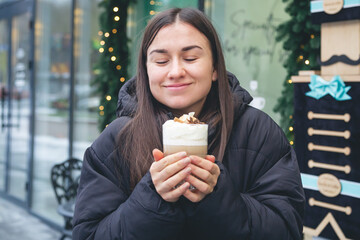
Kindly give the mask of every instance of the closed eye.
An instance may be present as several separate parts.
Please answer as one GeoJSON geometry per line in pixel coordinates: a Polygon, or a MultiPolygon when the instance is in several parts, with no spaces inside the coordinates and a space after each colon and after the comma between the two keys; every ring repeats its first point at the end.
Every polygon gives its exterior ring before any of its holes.
{"type": "Polygon", "coordinates": [[[167,60],[159,60],[155,62],[157,63],[156,64],[162,65],[167,63],[169,61],[167,60]]]}
{"type": "Polygon", "coordinates": [[[195,58],[186,58],[185,61],[190,62],[195,61],[197,59],[195,58]]]}

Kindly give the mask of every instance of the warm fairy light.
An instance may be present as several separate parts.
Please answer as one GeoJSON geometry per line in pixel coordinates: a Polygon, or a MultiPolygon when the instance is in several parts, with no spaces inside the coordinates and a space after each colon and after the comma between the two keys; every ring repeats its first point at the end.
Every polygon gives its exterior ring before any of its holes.
{"type": "Polygon", "coordinates": [[[106,98],[107,101],[110,101],[111,100],[111,96],[109,95],[107,95],[106,98]]]}
{"type": "Polygon", "coordinates": [[[291,115],[290,114],[289,119],[292,119],[294,117],[291,115]]]}
{"type": "Polygon", "coordinates": [[[105,41],[103,39],[101,42],[100,40],[100,45],[105,45],[105,41]]]}
{"type": "Polygon", "coordinates": [[[152,9],[149,13],[150,15],[154,15],[155,13],[154,9],[153,11],[152,9]]]}
{"type": "Polygon", "coordinates": [[[104,111],[100,111],[99,113],[102,117],[104,115],[104,111]]]}
{"type": "Polygon", "coordinates": [[[299,59],[302,60],[303,58],[302,54],[301,56],[300,54],[299,59]]]}
{"type": "Polygon", "coordinates": [[[107,32],[103,35],[106,37],[109,37],[110,34],[107,32]]]}
{"type": "Polygon", "coordinates": [[[115,34],[117,33],[117,29],[112,29],[112,33],[115,34]]]}
{"type": "Polygon", "coordinates": [[[120,17],[119,16],[115,16],[114,19],[115,21],[119,21],[120,19],[120,17]]]}
{"type": "Polygon", "coordinates": [[[292,141],[290,141],[290,145],[293,145],[295,143],[292,141]]]}
{"type": "Polygon", "coordinates": [[[305,60],[305,64],[308,65],[310,64],[310,61],[309,60],[305,60]]]}
{"type": "Polygon", "coordinates": [[[104,127],[108,127],[108,123],[107,125],[104,127]]]}
{"type": "Polygon", "coordinates": [[[150,5],[154,5],[155,3],[155,1],[151,0],[150,3],[150,5]]]}
{"type": "Polygon", "coordinates": [[[291,125],[289,128],[289,131],[293,131],[293,127],[291,125]]]}
{"type": "Polygon", "coordinates": [[[111,58],[111,61],[115,61],[116,59],[115,55],[114,57],[113,55],[111,58]]]}
{"type": "Polygon", "coordinates": [[[98,35],[101,36],[103,35],[103,32],[102,31],[98,31],[98,35]]]}
{"type": "Polygon", "coordinates": [[[104,110],[104,106],[100,105],[102,106],[99,106],[99,110],[102,111],[104,110]]]}
{"type": "Polygon", "coordinates": [[[121,66],[119,65],[117,65],[116,68],[117,70],[121,70],[121,66]]]}
{"type": "Polygon", "coordinates": [[[118,7],[114,7],[113,10],[114,12],[118,12],[119,10],[119,8],[118,7]]]}
{"type": "Polygon", "coordinates": [[[101,53],[105,52],[104,51],[104,48],[100,48],[99,51],[101,53]]]}
{"type": "Polygon", "coordinates": [[[292,82],[291,78],[290,80],[289,78],[288,83],[291,84],[292,82]]]}
{"type": "Polygon", "coordinates": [[[311,39],[313,39],[315,38],[314,34],[311,34],[310,38],[311,36],[311,39]]]}
{"type": "Polygon", "coordinates": [[[124,82],[125,80],[124,76],[123,78],[122,76],[120,79],[121,82],[124,82]]]}
{"type": "Polygon", "coordinates": [[[113,48],[111,46],[108,50],[109,52],[113,52],[113,48]]]}
{"type": "Polygon", "coordinates": [[[300,45],[300,48],[303,49],[304,49],[304,45],[300,45]]]}

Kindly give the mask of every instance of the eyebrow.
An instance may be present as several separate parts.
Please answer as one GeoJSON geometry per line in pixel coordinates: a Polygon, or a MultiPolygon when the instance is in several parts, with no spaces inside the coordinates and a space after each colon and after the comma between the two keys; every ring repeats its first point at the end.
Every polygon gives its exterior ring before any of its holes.
{"type": "MultiPolygon", "coordinates": [[[[190,45],[192,46],[188,46],[181,49],[182,52],[185,52],[195,48],[201,49],[202,51],[202,48],[200,46],[196,45],[190,45]]],[[[152,50],[149,54],[150,55],[153,53],[165,53],[169,52],[165,49],[156,49],[152,50]]]]}

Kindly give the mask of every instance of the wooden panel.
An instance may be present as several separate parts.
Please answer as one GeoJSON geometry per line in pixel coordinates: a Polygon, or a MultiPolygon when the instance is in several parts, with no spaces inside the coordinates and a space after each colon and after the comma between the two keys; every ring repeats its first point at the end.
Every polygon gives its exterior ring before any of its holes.
{"type": "MultiPolygon", "coordinates": [[[[311,79],[311,76],[309,75],[303,75],[299,76],[291,76],[291,79],[293,83],[306,83],[306,82],[310,83],[311,79]]],[[[341,79],[345,82],[360,82],[360,74],[358,75],[340,75],[341,79]]],[[[327,81],[331,81],[334,76],[334,75],[338,75],[336,74],[332,75],[321,75],[321,79],[322,78],[327,81]]]]}
{"type": "MultiPolygon", "coordinates": [[[[328,60],[334,55],[342,55],[344,54],[353,60],[358,60],[360,56],[360,20],[353,20],[349,21],[345,21],[326,23],[321,24],[321,61],[323,62],[328,60]]],[[[333,75],[337,74],[342,75],[360,75],[360,64],[355,66],[345,64],[345,63],[340,62],[332,65],[326,66],[321,66],[321,71],[323,75],[333,75]]]]}

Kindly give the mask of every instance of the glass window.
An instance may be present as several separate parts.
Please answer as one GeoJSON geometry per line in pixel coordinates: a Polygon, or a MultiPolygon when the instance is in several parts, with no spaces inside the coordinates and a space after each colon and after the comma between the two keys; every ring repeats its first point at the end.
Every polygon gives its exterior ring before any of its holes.
{"type": "Polygon", "coordinates": [[[99,20],[100,10],[98,6],[98,1],[93,0],[89,2],[89,0],[78,0],[75,12],[75,24],[74,57],[74,70],[75,86],[74,109],[74,131],[73,156],[82,160],[86,148],[90,146],[92,142],[99,134],[97,120],[98,122],[99,104],[99,96],[94,93],[95,89],[90,85],[94,78],[94,65],[97,61],[99,55],[98,46],[100,40],[99,29],[99,20]]]}
{"type": "Polygon", "coordinates": [[[14,196],[24,201],[26,200],[26,193],[27,171],[29,156],[29,144],[30,136],[29,132],[30,110],[30,76],[28,70],[28,66],[30,51],[30,30],[28,26],[30,19],[30,13],[29,12],[12,17],[11,40],[12,44],[11,65],[11,83],[10,87],[11,91],[10,118],[9,126],[10,136],[10,153],[9,158],[10,162],[9,175],[9,193],[14,196]]]}
{"type": "Polygon", "coordinates": [[[8,34],[7,21],[3,19],[0,23],[0,123],[1,127],[0,134],[0,190],[5,190],[5,165],[7,144],[7,137],[8,135],[6,129],[2,125],[5,124],[7,113],[6,108],[7,110],[7,103],[6,96],[8,81],[8,34]]]}
{"type": "Polygon", "coordinates": [[[62,223],[61,217],[57,214],[56,209],[58,205],[51,185],[50,176],[51,167],[55,164],[65,161],[69,155],[69,123],[70,70],[71,32],[71,0],[59,0],[55,1],[47,0],[38,0],[36,5],[35,38],[35,125],[34,148],[33,191],[32,207],[35,212],[42,216],[62,223]]]}
{"type": "Polygon", "coordinates": [[[276,32],[276,27],[281,23],[288,19],[288,15],[284,11],[285,7],[282,1],[274,0],[262,1],[260,6],[258,1],[238,0],[207,0],[205,3],[205,11],[210,17],[221,39],[226,62],[227,70],[235,74],[243,87],[247,89],[254,98],[252,105],[268,113],[274,120],[279,121],[280,116],[276,115],[273,111],[277,98],[281,95],[282,85],[286,72],[282,65],[285,59],[285,53],[280,43],[276,42],[275,38],[276,32]]]}

